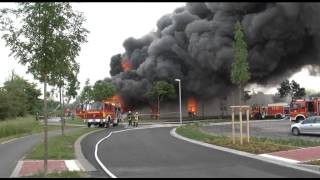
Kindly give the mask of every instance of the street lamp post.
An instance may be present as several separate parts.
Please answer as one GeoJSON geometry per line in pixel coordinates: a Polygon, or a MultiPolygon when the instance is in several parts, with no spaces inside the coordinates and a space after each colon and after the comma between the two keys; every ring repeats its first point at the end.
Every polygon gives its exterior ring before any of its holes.
{"type": "Polygon", "coordinates": [[[181,80],[179,79],[175,79],[175,82],[176,80],[179,84],[179,100],[180,114],[180,124],[182,124],[182,114],[181,99],[181,80]]]}

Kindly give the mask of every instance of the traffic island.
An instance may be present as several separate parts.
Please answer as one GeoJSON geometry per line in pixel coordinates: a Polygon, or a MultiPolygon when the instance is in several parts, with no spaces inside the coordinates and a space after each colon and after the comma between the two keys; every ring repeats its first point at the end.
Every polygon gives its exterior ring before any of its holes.
{"type": "MultiPolygon", "coordinates": [[[[42,160],[22,160],[24,161],[19,161],[18,164],[15,169],[11,176],[12,177],[14,178],[19,177],[24,177],[35,176],[43,174],[44,170],[44,161],[42,160]]],[[[83,168],[78,164],[80,163],[76,160],[48,160],[48,174],[54,173],[56,174],[68,172],[74,172],[74,174],[76,174],[75,172],[79,172],[83,171],[83,168]]]]}

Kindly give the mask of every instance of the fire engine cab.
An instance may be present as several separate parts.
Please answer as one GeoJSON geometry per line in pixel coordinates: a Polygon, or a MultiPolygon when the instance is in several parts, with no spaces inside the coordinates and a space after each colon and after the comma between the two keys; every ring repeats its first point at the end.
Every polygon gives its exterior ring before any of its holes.
{"type": "Polygon", "coordinates": [[[290,120],[295,122],[299,122],[304,120],[308,117],[310,116],[319,115],[320,113],[320,98],[310,98],[308,99],[297,99],[292,101],[290,105],[290,120]]]}
{"type": "Polygon", "coordinates": [[[289,105],[286,103],[276,103],[272,104],[268,104],[267,106],[259,105],[253,105],[251,109],[251,118],[258,119],[271,118],[275,118],[280,119],[286,117],[284,116],[289,116],[289,105]]]}
{"type": "Polygon", "coordinates": [[[81,107],[76,109],[76,115],[80,117],[81,119],[87,123],[88,127],[91,127],[91,125],[99,126],[100,127],[104,127],[117,126],[120,122],[122,120],[121,105],[113,102],[109,100],[104,100],[106,101],[98,102],[94,102],[86,105],[82,105],[81,107]]]}

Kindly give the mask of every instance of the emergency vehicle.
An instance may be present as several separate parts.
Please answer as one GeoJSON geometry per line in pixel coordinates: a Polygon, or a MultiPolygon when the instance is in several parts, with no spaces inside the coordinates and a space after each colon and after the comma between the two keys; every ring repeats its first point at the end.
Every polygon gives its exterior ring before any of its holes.
{"type": "Polygon", "coordinates": [[[253,105],[251,108],[251,118],[256,119],[274,118],[278,119],[285,118],[285,117],[290,115],[290,108],[288,104],[286,103],[275,103],[271,104],[267,104],[267,106],[259,105],[253,105]]]}
{"type": "Polygon", "coordinates": [[[122,119],[121,104],[115,102],[111,99],[110,99],[100,102],[95,102],[84,105],[81,105],[79,109],[78,107],[75,114],[81,118],[81,119],[87,123],[88,127],[92,127],[90,126],[93,125],[101,127],[105,127],[116,126],[120,123],[122,119]]]}
{"type": "Polygon", "coordinates": [[[320,113],[320,98],[318,97],[316,98],[298,99],[292,101],[290,105],[290,120],[295,122],[299,122],[305,120],[307,117],[312,116],[319,115],[320,113]]]}

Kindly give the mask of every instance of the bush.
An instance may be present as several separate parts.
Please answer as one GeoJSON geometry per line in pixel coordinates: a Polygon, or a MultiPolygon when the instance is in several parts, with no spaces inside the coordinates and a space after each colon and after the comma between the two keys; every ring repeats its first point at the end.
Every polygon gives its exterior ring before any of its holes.
{"type": "Polygon", "coordinates": [[[35,118],[31,116],[26,117],[28,118],[19,118],[12,120],[7,120],[3,122],[0,122],[0,138],[17,135],[20,134],[28,133],[32,133],[33,130],[38,128],[42,128],[42,126],[39,122],[35,121],[35,118]]]}

